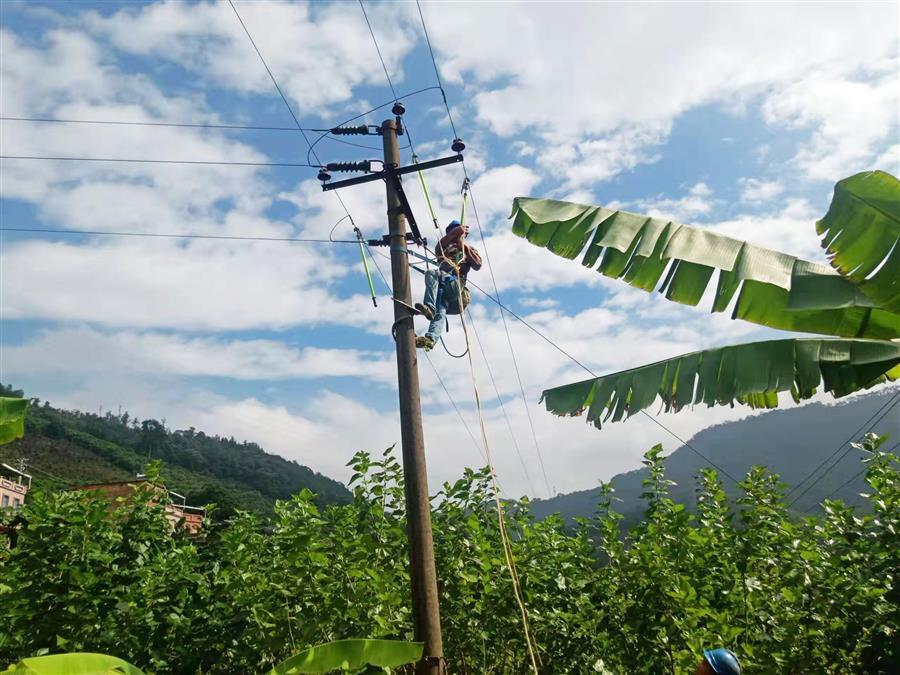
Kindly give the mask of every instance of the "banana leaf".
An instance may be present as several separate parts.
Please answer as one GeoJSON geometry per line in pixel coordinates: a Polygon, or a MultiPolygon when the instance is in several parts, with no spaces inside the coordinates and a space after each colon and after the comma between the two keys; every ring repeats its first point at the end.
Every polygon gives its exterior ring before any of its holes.
{"type": "Polygon", "coordinates": [[[833,267],[856,284],[862,293],[872,300],[875,305],[895,313],[900,313],[900,212],[900,180],[882,171],[871,171],[854,175],[837,183],[831,205],[825,217],[816,224],[817,232],[823,236],[822,243],[833,267]]]}
{"type": "Polygon", "coordinates": [[[28,399],[18,398],[0,397],[0,445],[10,442],[24,435],[24,421],[28,403],[28,399]]]}
{"type": "Polygon", "coordinates": [[[108,655],[92,653],[69,653],[25,658],[9,668],[6,672],[19,675],[143,675],[142,671],[124,660],[108,655]]]}
{"type": "Polygon", "coordinates": [[[517,197],[513,202],[513,233],[568,260],[581,256],[582,265],[646,291],[660,290],[671,301],[697,306],[718,270],[712,312],[723,312],[737,295],[732,317],[774,328],[845,337],[888,339],[900,338],[900,313],[880,306],[871,294],[863,293],[853,282],[824,265],[820,265],[703,229],[652,217],[594,206],[552,200],[517,197]]]}
{"type": "Polygon", "coordinates": [[[311,673],[326,673],[336,670],[355,672],[368,666],[383,668],[394,668],[419,661],[423,651],[423,643],[391,640],[367,639],[348,639],[317,645],[297,654],[278,665],[270,671],[269,675],[295,675],[311,673]]]}
{"type": "Polygon", "coordinates": [[[587,421],[599,428],[606,422],[625,419],[651,406],[659,396],[666,411],[676,412],[687,406],[704,403],[708,406],[741,403],[758,408],[778,407],[778,392],[790,391],[795,401],[812,397],[820,384],[836,398],[900,376],[900,344],[886,341],[858,339],[784,339],[749,343],[700,351],[600,377],[546,390],[541,399],[548,411],[561,416],[578,416],[587,411],[587,421]]]}

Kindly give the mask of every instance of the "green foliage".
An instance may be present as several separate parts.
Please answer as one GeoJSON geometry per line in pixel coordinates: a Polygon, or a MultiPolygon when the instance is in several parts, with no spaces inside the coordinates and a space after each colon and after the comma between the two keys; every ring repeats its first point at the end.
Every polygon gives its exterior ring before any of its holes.
{"type": "Polygon", "coordinates": [[[74,484],[126,480],[143,471],[148,459],[162,459],[166,465],[165,479],[168,487],[186,496],[189,503],[199,505],[216,502],[222,517],[230,516],[237,509],[250,510],[266,516],[273,514],[274,503],[306,488],[316,493],[318,504],[349,501],[349,494],[342,484],[296,463],[266,452],[256,444],[206,434],[192,428],[185,430],[168,430],[163,422],[151,419],[142,421],[131,417],[127,412],[98,414],[60,410],[34,399],[25,422],[27,436],[0,449],[0,461],[10,461],[24,454],[35,468],[36,484],[46,487],[60,487],[60,481],[49,478],[48,474],[64,477],[74,484]]]}
{"type": "Polygon", "coordinates": [[[659,396],[667,411],[678,411],[687,406],[703,403],[710,407],[740,402],[755,408],[777,408],[778,392],[790,391],[796,401],[812,397],[821,383],[824,390],[838,397],[900,377],[900,343],[871,340],[786,339],[763,341],[699,351],[647,365],[547,390],[542,397],[548,410],[558,415],[579,415],[587,411],[586,420],[599,428],[610,419],[615,423],[651,406],[659,396]]]}
{"type": "Polygon", "coordinates": [[[836,184],[831,208],[817,226],[834,269],[713,232],[663,219],[605,208],[545,199],[515,198],[512,211],[514,234],[569,260],[581,256],[582,265],[646,291],[660,290],[670,300],[695,307],[705,295],[715,273],[719,272],[711,311],[722,312],[734,302],[734,317],[771,328],[847,338],[843,340],[780,340],[711,349],[543,392],[549,410],[561,415],[579,415],[588,409],[588,417],[598,428],[602,417],[620,420],[651,405],[659,394],[670,411],[701,400],[709,405],[743,403],[756,407],[777,407],[778,392],[790,389],[795,399],[812,397],[821,379],[836,398],[868,387],[880,381],[900,377],[896,341],[900,336],[900,181],[884,172],[861,172],[836,184]]]}
{"type": "Polygon", "coordinates": [[[19,675],[143,675],[141,670],[118,658],[102,654],[82,653],[68,653],[55,655],[26,658],[9,668],[7,672],[19,675]]]}
{"type": "Polygon", "coordinates": [[[896,283],[900,273],[900,252],[897,248],[897,242],[900,237],[900,184],[896,178],[883,171],[861,173],[841,181],[836,185],[834,199],[825,217],[817,223],[817,232],[824,236],[823,244],[835,269],[852,280],[874,305],[900,314],[900,286],[896,283]]]}
{"type": "MultiPolygon", "coordinates": [[[[826,501],[817,516],[799,519],[787,513],[779,478],[754,468],[741,484],[741,498],[730,501],[714,471],[704,471],[697,477],[695,514],[671,498],[659,446],[646,453],[643,522],[623,534],[611,486],[602,486],[596,515],[568,530],[558,517],[535,522],[523,501],[505,503],[515,557],[535,640],[548,673],[692,673],[703,647],[726,645],[740,656],[747,674],[798,673],[896,672],[900,663],[897,571],[900,567],[900,469],[895,455],[884,453],[873,438],[866,439],[868,491],[858,511],[839,501],[826,501]]],[[[46,652],[93,651],[114,654],[151,673],[263,673],[312,646],[348,637],[408,641],[413,639],[401,470],[391,450],[378,457],[359,452],[353,459],[352,503],[320,507],[308,490],[277,504],[274,517],[264,524],[257,515],[242,512],[204,541],[168,534],[162,506],[141,495],[110,513],[102,497],[89,493],[35,494],[21,514],[24,520],[16,549],[0,551],[0,597],[5,623],[0,635],[0,664],[46,652]]],[[[525,673],[528,658],[496,523],[487,471],[467,470],[457,482],[445,484],[434,499],[433,517],[445,651],[451,673],[525,673]]]]}
{"type": "Polygon", "coordinates": [[[348,639],[317,645],[305,650],[274,667],[269,675],[294,675],[326,673],[337,670],[355,672],[366,670],[391,673],[391,669],[416,662],[422,657],[423,643],[392,640],[348,639]]]}
{"type": "Polygon", "coordinates": [[[22,398],[0,397],[0,444],[8,443],[24,435],[25,423],[25,415],[28,405],[28,401],[22,398]]]}

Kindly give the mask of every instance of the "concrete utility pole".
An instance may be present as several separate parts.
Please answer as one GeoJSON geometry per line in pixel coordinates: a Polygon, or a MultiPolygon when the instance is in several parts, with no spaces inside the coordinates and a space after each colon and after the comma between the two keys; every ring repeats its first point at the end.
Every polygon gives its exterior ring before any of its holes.
{"type": "MultiPolygon", "coordinates": [[[[386,188],[389,237],[394,297],[404,303],[394,302],[395,334],[398,375],[402,451],[408,531],[410,568],[415,639],[424,642],[423,658],[416,667],[417,675],[440,675],[442,666],[443,652],[430,505],[428,490],[413,317],[413,313],[408,307],[412,303],[407,253],[406,221],[394,181],[386,180],[386,188]]],[[[399,167],[399,152],[397,136],[397,122],[393,119],[385,120],[381,126],[385,167],[399,167]]]]}

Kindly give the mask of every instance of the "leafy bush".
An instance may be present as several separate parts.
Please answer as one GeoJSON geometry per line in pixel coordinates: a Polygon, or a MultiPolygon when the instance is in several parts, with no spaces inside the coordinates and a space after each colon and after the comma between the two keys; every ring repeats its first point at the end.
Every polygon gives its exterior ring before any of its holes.
{"type": "MultiPolygon", "coordinates": [[[[726,645],[739,654],[747,673],[897,672],[900,619],[896,575],[900,565],[900,486],[896,456],[879,451],[870,437],[867,476],[870,492],[858,511],[838,501],[826,502],[821,514],[798,521],[787,512],[778,478],[754,468],[742,483],[743,497],[731,504],[713,470],[698,475],[696,516],[670,498],[659,447],[647,452],[646,513],[641,525],[622,535],[611,487],[603,485],[596,516],[570,532],[558,517],[535,522],[523,501],[506,503],[516,562],[540,656],[548,673],[692,673],[702,647],[726,645]]],[[[353,458],[352,503],[320,507],[308,490],[278,504],[271,522],[242,512],[200,541],[167,533],[162,506],[141,495],[110,513],[102,496],[81,492],[35,494],[22,514],[25,520],[15,550],[0,550],[0,597],[6,620],[0,635],[0,664],[41,653],[86,651],[113,654],[151,673],[212,673],[263,672],[311,645],[352,637],[412,640],[401,469],[391,450],[377,458],[361,452],[353,458]]],[[[526,673],[527,655],[497,527],[487,472],[467,469],[457,482],[444,485],[434,500],[434,528],[446,656],[453,673],[526,673]]]]}

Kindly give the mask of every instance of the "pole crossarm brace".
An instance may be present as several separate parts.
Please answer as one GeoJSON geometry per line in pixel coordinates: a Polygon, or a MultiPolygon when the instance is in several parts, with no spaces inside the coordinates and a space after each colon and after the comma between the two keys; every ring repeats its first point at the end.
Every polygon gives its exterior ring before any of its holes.
{"type": "Polygon", "coordinates": [[[370,173],[366,175],[334,182],[323,182],[323,191],[331,190],[358,185],[378,180],[383,180],[391,184],[399,201],[399,206],[407,220],[411,233],[413,242],[420,245],[424,244],[416,219],[402,185],[401,176],[408,173],[416,172],[460,162],[464,159],[461,153],[452,156],[410,165],[403,167],[399,167],[385,163],[384,170],[370,173]]]}

